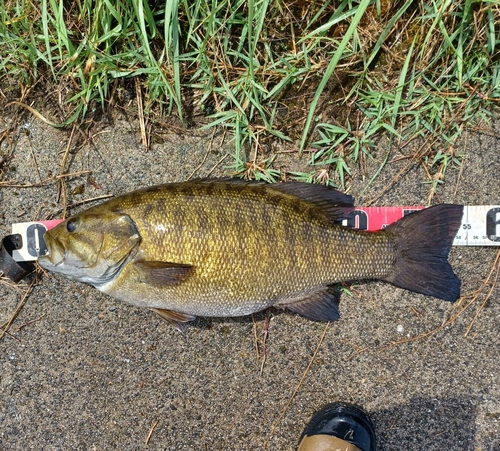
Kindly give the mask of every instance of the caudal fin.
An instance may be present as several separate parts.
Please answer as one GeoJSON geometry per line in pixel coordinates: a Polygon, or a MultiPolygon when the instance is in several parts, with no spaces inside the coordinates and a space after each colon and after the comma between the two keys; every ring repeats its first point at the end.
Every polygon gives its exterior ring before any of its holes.
{"type": "Polygon", "coordinates": [[[398,251],[396,264],[393,272],[386,280],[398,286],[408,290],[428,295],[452,302],[457,300],[460,295],[461,281],[454,273],[447,259],[455,236],[461,224],[464,207],[460,205],[442,204],[413,213],[387,227],[387,230],[397,234],[398,238],[398,251]]]}

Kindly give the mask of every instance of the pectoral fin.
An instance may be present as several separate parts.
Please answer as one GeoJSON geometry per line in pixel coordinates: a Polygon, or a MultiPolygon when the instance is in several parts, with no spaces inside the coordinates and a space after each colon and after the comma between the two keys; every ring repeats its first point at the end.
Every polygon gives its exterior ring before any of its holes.
{"type": "Polygon", "coordinates": [[[195,319],[195,316],[185,314],[177,312],[171,310],[152,308],[150,310],[156,313],[163,319],[175,327],[181,332],[185,331],[187,325],[186,323],[195,319]]]}
{"type": "Polygon", "coordinates": [[[157,261],[141,261],[134,263],[140,275],[140,282],[147,283],[159,286],[172,286],[183,282],[192,274],[194,267],[191,265],[157,261]]]}
{"type": "Polygon", "coordinates": [[[303,316],[313,320],[324,321],[333,321],[338,320],[340,316],[339,312],[340,290],[335,286],[328,286],[297,302],[290,304],[282,305],[286,308],[303,316]]]}

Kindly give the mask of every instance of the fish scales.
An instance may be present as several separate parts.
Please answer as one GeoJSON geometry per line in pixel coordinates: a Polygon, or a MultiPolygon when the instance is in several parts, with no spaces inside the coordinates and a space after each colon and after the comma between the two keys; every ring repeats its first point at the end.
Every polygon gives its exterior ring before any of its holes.
{"type": "MultiPolygon", "coordinates": [[[[146,189],[115,198],[70,219],[46,235],[51,255],[39,259],[42,266],[92,284],[105,293],[135,305],[172,312],[190,319],[195,316],[235,316],[249,314],[273,305],[287,307],[307,316],[308,309],[316,312],[308,316],[316,319],[329,314],[321,313],[330,307],[333,311],[338,303],[338,293],[331,288],[333,284],[344,281],[370,279],[390,280],[398,278],[396,267],[401,260],[401,237],[396,228],[374,233],[348,229],[332,223],[340,213],[322,207],[329,196],[345,204],[346,196],[323,187],[302,187],[300,183],[277,185],[214,180],[170,184],[146,189]],[[107,238],[112,244],[110,253],[119,262],[106,266],[98,254],[93,260],[98,263],[83,265],[72,273],[70,266],[72,239],[78,240],[78,246],[100,249],[107,238]],[[78,276],[82,267],[100,267],[105,277],[78,276]],[[66,255],[55,261],[58,248],[65,248],[66,255]],[[109,224],[115,224],[115,231],[108,233],[109,224]],[[129,253],[120,257],[123,248],[129,253]],[[318,190],[319,196],[310,195],[318,190]],[[95,228],[93,221],[101,226],[95,228]]],[[[451,234],[456,223],[447,226],[446,234],[451,234]]]]}
{"type": "MultiPolygon", "coordinates": [[[[131,197],[130,202],[118,204],[118,210],[128,213],[134,220],[143,239],[141,244],[142,258],[146,260],[176,262],[193,265],[196,273],[181,285],[166,288],[144,287],[144,292],[153,289],[158,300],[152,303],[147,292],[143,296],[150,307],[162,308],[165,294],[175,302],[168,306],[192,314],[210,315],[219,314],[227,315],[248,313],[247,309],[264,308],[275,303],[277,299],[287,295],[291,297],[311,291],[324,284],[349,279],[378,278],[384,275],[393,263],[394,246],[387,237],[372,237],[381,244],[376,253],[368,251],[374,247],[357,232],[337,227],[333,228],[325,219],[314,215],[314,209],[308,216],[306,203],[276,195],[263,205],[260,192],[234,190],[234,185],[222,185],[219,190],[204,190],[204,184],[199,191],[176,189],[169,193],[156,192],[152,200],[147,191],[140,196],[131,197]],[[145,202],[154,206],[149,217],[141,214],[145,202]],[[344,257],[334,252],[325,243],[344,250],[344,257]],[[385,244],[388,252],[382,252],[385,244]],[[352,247],[353,253],[345,252],[352,247]],[[290,242],[296,242],[292,249],[290,242]],[[246,308],[244,302],[250,303],[246,308]]],[[[120,279],[126,281],[129,275],[126,270],[114,285],[120,286],[120,279]]]]}

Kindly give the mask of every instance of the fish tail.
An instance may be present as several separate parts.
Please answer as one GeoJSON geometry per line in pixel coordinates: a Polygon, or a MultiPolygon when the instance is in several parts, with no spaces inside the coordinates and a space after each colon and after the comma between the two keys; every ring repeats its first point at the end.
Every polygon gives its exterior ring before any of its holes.
{"type": "Polygon", "coordinates": [[[447,259],[454,239],[462,221],[463,205],[442,204],[413,213],[387,227],[387,231],[395,233],[398,238],[397,244],[398,248],[394,271],[385,279],[402,288],[452,302],[457,300],[460,295],[461,281],[454,273],[447,259]]]}

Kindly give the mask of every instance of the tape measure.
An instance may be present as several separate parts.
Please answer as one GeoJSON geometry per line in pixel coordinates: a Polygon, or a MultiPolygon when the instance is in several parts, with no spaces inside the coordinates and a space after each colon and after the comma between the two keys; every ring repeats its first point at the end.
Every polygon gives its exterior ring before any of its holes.
{"type": "MultiPolygon", "coordinates": [[[[452,245],[461,246],[500,246],[500,206],[464,206],[462,223],[452,245]]],[[[424,206],[399,206],[395,207],[357,207],[347,212],[345,218],[342,222],[343,226],[369,231],[376,231],[384,228],[407,215],[425,208],[424,206]]],[[[35,261],[41,255],[45,254],[47,250],[43,237],[45,232],[59,224],[62,220],[17,223],[12,225],[12,234],[20,238],[20,247],[12,251],[12,257],[16,262],[35,261]]]]}
{"type": "Polygon", "coordinates": [[[50,220],[48,221],[26,222],[12,224],[12,235],[17,238],[19,244],[17,248],[12,251],[12,259],[18,262],[27,261],[36,261],[40,255],[46,255],[47,249],[43,236],[46,231],[54,227],[64,220],[50,220]]]}
{"type": "MultiPolygon", "coordinates": [[[[458,246],[500,246],[500,206],[464,206],[462,221],[461,225],[454,240],[453,245],[458,246]]],[[[347,214],[348,219],[343,220],[342,225],[363,230],[374,231],[382,229],[407,215],[426,208],[422,206],[399,206],[397,207],[355,207],[355,209],[347,214]]]]}

